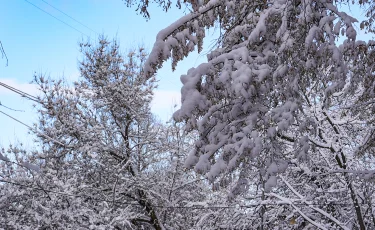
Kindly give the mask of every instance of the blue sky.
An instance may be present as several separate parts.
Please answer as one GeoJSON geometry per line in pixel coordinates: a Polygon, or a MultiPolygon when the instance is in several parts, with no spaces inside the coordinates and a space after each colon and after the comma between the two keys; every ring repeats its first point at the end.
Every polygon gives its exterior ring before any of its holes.
{"type": "MultiPolygon", "coordinates": [[[[150,51],[158,31],[168,26],[184,14],[184,9],[178,11],[175,7],[167,13],[163,12],[161,8],[155,7],[150,8],[151,18],[148,22],[135,12],[135,8],[127,8],[122,0],[81,0],[77,1],[69,0],[3,0],[0,10],[0,37],[10,63],[5,68],[5,60],[0,59],[0,81],[32,94],[36,95],[37,91],[32,85],[28,84],[32,79],[34,72],[49,75],[54,78],[65,77],[71,80],[76,80],[79,75],[77,65],[80,58],[78,43],[87,40],[87,34],[93,42],[99,35],[86,28],[48,5],[44,1],[49,3],[99,33],[106,35],[110,38],[114,37],[118,39],[123,50],[143,44],[150,51]],[[75,28],[73,29],[33,6],[28,1],[37,6],[75,28]]],[[[180,75],[186,73],[189,68],[197,65],[205,60],[205,55],[194,53],[179,64],[175,72],[171,71],[169,61],[158,73],[159,87],[155,94],[155,101],[153,105],[153,110],[162,120],[166,120],[171,114],[173,102],[179,102],[180,75]]],[[[15,112],[0,106],[0,111],[3,111],[15,117],[28,124],[32,124],[36,117],[35,112],[32,108],[30,102],[3,88],[0,88],[0,101],[3,105],[26,112],[15,112]]],[[[12,142],[19,140],[27,145],[32,145],[32,136],[27,134],[28,129],[0,113],[0,146],[5,146],[12,142]]],[[[207,48],[214,36],[209,36],[206,41],[207,48]]],[[[351,7],[351,11],[358,15],[358,9],[351,7]]],[[[370,37],[362,34],[360,39],[366,40],[370,37]]]]}
{"type": "MultiPolygon", "coordinates": [[[[102,0],[44,0],[96,32],[90,30],[48,5],[42,0],[9,0],[3,2],[0,12],[0,38],[9,60],[9,65],[5,68],[5,60],[0,59],[0,81],[25,91],[36,96],[37,92],[33,85],[28,84],[32,79],[34,72],[49,75],[54,78],[65,77],[70,80],[76,80],[79,75],[77,67],[80,57],[78,42],[88,40],[86,35],[90,36],[90,40],[94,41],[99,36],[95,32],[106,35],[110,38],[117,37],[123,51],[142,44],[150,51],[157,34],[162,29],[166,27],[184,14],[184,9],[178,11],[175,7],[167,13],[163,12],[161,8],[151,7],[151,17],[148,21],[136,13],[134,8],[127,8],[121,0],[106,1],[102,0]],[[28,1],[75,28],[71,28],[30,4],[28,1]],[[77,32],[76,29],[83,33],[77,32]]],[[[171,114],[173,103],[179,101],[179,92],[181,85],[179,78],[181,74],[186,73],[188,69],[204,60],[204,55],[194,54],[179,64],[175,72],[171,72],[170,63],[166,63],[158,73],[159,86],[155,94],[155,100],[153,104],[153,111],[163,120],[167,120],[171,114]]],[[[0,106],[0,110],[9,114],[28,124],[32,124],[36,117],[35,112],[30,102],[3,88],[0,88],[0,101],[3,105],[26,112],[15,112],[0,106]]],[[[26,134],[28,129],[0,113],[0,146],[19,140],[28,144],[32,144],[32,136],[26,134]]]]}

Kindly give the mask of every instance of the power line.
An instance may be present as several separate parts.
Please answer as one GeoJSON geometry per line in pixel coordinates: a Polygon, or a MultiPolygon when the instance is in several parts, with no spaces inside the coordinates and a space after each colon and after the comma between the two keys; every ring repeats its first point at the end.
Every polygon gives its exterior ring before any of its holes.
{"type": "Polygon", "coordinates": [[[34,4],[27,0],[23,0],[26,2],[30,4],[36,8],[40,10],[54,18],[67,26],[86,36],[89,37],[88,35],[74,27],[60,19],[46,11],[34,4]]]}
{"type": "Polygon", "coordinates": [[[51,4],[44,0],[41,0],[45,3],[56,10],[68,17],[81,25],[85,27],[93,32],[97,34],[100,34],[98,33],[94,30],[82,23],[71,16],[67,14],[61,10],[51,4]]]}
{"type": "Polygon", "coordinates": [[[2,104],[0,100],[0,106],[1,106],[10,110],[18,112],[26,112],[23,110],[19,110],[8,107],[2,104]]]}
{"type": "Polygon", "coordinates": [[[9,117],[10,118],[27,127],[34,132],[42,136],[43,136],[51,141],[56,143],[64,147],[66,146],[62,143],[44,134],[40,132],[28,125],[24,123],[10,115],[2,111],[0,111],[0,113],[4,114],[4,115],[9,117]]]}
{"type": "Polygon", "coordinates": [[[6,61],[6,66],[8,66],[8,59],[4,49],[1,40],[0,42],[0,51],[2,55],[2,59],[3,58],[5,57],[6,61]]]}
{"type": "Polygon", "coordinates": [[[38,103],[41,103],[39,99],[36,97],[20,90],[13,87],[2,82],[0,82],[0,86],[4,86],[3,87],[8,89],[28,99],[38,103]]]}

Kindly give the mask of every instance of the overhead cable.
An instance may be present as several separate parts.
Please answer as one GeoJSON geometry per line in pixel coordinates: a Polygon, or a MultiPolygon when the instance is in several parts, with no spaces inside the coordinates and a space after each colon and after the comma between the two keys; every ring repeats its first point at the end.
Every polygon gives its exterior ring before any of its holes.
{"type": "Polygon", "coordinates": [[[6,66],[8,66],[8,59],[4,49],[1,40],[0,42],[0,51],[2,55],[2,59],[3,58],[5,57],[6,61],[6,66]]]}
{"type": "Polygon", "coordinates": [[[23,0],[26,2],[43,12],[54,18],[67,26],[76,31],[88,37],[89,37],[88,35],[76,28],[67,23],[60,19],[50,13],[46,11],[34,4],[27,0],[23,0]]]}
{"type": "Polygon", "coordinates": [[[2,104],[0,100],[0,106],[1,106],[10,110],[18,112],[26,112],[23,110],[19,110],[8,107],[2,104]]]}
{"type": "Polygon", "coordinates": [[[0,86],[2,86],[7,89],[12,91],[28,99],[38,103],[41,103],[39,99],[36,97],[20,90],[13,87],[2,82],[0,82],[0,86]]]}
{"type": "Polygon", "coordinates": [[[71,16],[59,9],[51,4],[44,0],[41,0],[45,3],[54,9],[58,11],[68,17],[76,22],[81,25],[88,29],[97,34],[99,34],[99,33],[87,26],[71,16]]]}
{"type": "Polygon", "coordinates": [[[24,123],[10,115],[2,111],[0,111],[0,113],[4,114],[4,115],[9,117],[10,118],[27,127],[32,131],[50,140],[51,141],[56,143],[64,147],[66,146],[62,143],[42,133],[28,125],[24,123]]]}

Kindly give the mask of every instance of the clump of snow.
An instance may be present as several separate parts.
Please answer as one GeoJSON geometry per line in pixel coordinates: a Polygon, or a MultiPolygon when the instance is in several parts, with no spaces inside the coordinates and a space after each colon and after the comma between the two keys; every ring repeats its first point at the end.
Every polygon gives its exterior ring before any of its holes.
{"type": "Polygon", "coordinates": [[[265,192],[270,192],[272,188],[276,187],[277,183],[277,179],[276,176],[270,176],[266,183],[265,182],[264,188],[265,192]]]}

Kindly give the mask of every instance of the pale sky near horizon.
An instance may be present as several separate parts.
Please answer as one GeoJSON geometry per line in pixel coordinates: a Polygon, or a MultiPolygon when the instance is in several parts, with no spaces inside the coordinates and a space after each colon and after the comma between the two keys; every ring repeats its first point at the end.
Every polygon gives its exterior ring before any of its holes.
{"type": "MultiPolygon", "coordinates": [[[[96,40],[99,34],[103,34],[111,38],[117,38],[123,51],[138,45],[144,45],[146,49],[151,50],[158,32],[172,23],[179,18],[184,15],[186,9],[178,10],[174,7],[166,14],[160,7],[151,7],[151,19],[147,21],[135,12],[135,8],[127,8],[122,0],[81,0],[77,1],[69,0],[1,0],[2,4],[0,12],[0,38],[10,63],[6,68],[4,59],[0,59],[0,81],[13,86],[36,96],[37,92],[34,86],[29,84],[32,79],[34,73],[44,73],[54,78],[65,77],[69,80],[75,80],[79,77],[78,66],[78,61],[81,57],[78,44],[81,40],[86,41],[88,35],[91,41],[96,40]],[[85,25],[83,26],[47,4],[47,2],[85,25]],[[70,27],[54,18],[58,18],[71,26],[70,27]],[[42,11],[36,7],[41,8],[49,14],[42,11]]],[[[175,72],[171,71],[170,61],[158,73],[157,77],[159,81],[152,109],[164,122],[171,115],[173,104],[180,101],[180,75],[186,73],[188,69],[199,64],[205,60],[204,52],[200,55],[195,52],[179,64],[175,72]]],[[[0,106],[0,110],[9,114],[30,125],[35,121],[36,114],[32,107],[30,102],[0,86],[0,102],[4,105],[17,110],[22,110],[26,112],[15,112],[0,106]]],[[[32,135],[27,135],[27,128],[5,116],[0,113],[0,147],[19,141],[32,146],[32,135]]],[[[213,38],[211,35],[206,39],[205,50],[208,50],[213,38]]],[[[351,9],[352,12],[359,12],[358,9],[351,9]]],[[[368,41],[368,37],[359,39],[368,41]]]]}

